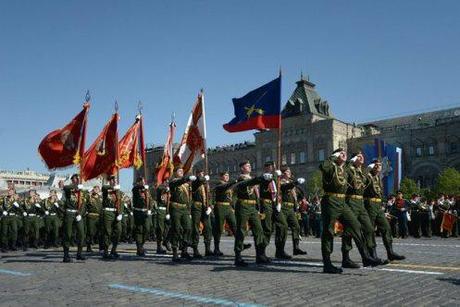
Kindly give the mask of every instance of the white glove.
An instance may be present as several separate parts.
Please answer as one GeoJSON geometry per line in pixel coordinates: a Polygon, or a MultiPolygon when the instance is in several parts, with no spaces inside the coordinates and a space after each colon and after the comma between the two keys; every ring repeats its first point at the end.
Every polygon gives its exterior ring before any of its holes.
{"type": "Polygon", "coordinates": [[[166,220],[170,220],[170,214],[166,214],[165,218],[166,220]]]}
{"type": "Polygon", "coordinates": [[[16,202],[14,202],[13,205],[17,208],[19,208],[19,204],[16,202]]]}
{"type": "Polygon", "coordinates": [[[120,190],[120,185],[118,184],[114,186],[113,189],[116,190],[120,190]]]}
{"type": "Polygon", "coordinates": [[[297,183],[301,185],[305,183],[305,179],[301,177],[297,179],[297,183]]]}
{"type": "Polygon", "coordinates": [[[130,212],[130,215],[133,216],[133,212],[130,212]]]}
{"type": "Polygon", "coordinates": [[[148,191],[149,187],[148,185],[144,185],[144,189],[147,189],[148,191]]]}
{"type": "Polygon", "coordinates": [[[208,207],[206,210],[206,215],[210,215],[212,211],[211,207],[208,207]]]}
{"type": "Polygon", "coordinates": [[[27,215],[27,213],[25,212],[23,212],[23,216],[26,217],[27,215]]]}
{"type": "Polygon", "coordinates": [[[281,212],[281,205],[279,202],[276,206],[276,210],[277,212],[281,212]]]}
{"type": "Polygon", "coordinates": [[[81,190],[83,189],[83,184],[78,184],[77,187],[80,191],[81,190]]]}
{"type": "Polygon", "coordinates": [[[189,215],[190,220],[192,217],[192,215],[189,215]]]}
{"type": "Polygon", "coordinates": [[[283,173],[279,170],[276,170],[275,172],[277,176],[281,176],[282,174],[283,173]]]}
{"type": "Polygon", "coordinates": [[[193,182],[194,181],[198,178],[197,177],[193,175],[191,175],[190,177],[189,175],[189,180],[193,182]]]}
{"type": "Polygon", "coordinates": [[[170,190],[169,186],[167,187],[166,188],[166,192],[170,192],[170,190]]]}
{"type": "Polygon", "coordinates": [[[124,202],[124,207],[127,208],[128,208],[127,204],[125,203],[124,202]]]}
{"type": "Polygon", "coordinates": [[[269,181],[273,179],[273,175],[269,173],[265,173],[264,172],[263,177],[266,181],[269,181]]]}
{"type": "Polygon", "coordinates": [[[8,215],[8,212],[7,211],[3,211],[3,215],[6,216],[8,215]]]}
{"type": "Polygon", "coordinates": [[[49,211],[45,211],[45,215],[49,215],[49,211]]]}
{"type": "Polygon", "coordinates": [[[210,180],[210,176],[209,175],[205,175],[204,177],[206,181],[209,181],[210,180]]]}
{"type": "Polygon", "coordinates": [[[35,207],[40,208],[41,208],[41,205],[37,203],[35,203],[35,207]]]}
{"type": "Polygon", "coordinates": [[[147,212],[148,215],[151,215],[152,213],[151,209],[150,211],[149,209],[147,212]]]}
{"type": "Polygon", "coordinates": [[[80,214],[79,213],[76,217],[76,221],[79,222],[80,222],[82,218],[80,214]]]}
{"type": "Polygon", "coordinates": [[[59,204],[56,202],[55,201],[54,206],[57,208],[59,208],[59,204]]]}
{"type": "Polygon", "coordinates": [[[116,219],[117,221],[121,221],[122,219],[122,214],[118,214],[120,215],[117,215],[116,219]]]}

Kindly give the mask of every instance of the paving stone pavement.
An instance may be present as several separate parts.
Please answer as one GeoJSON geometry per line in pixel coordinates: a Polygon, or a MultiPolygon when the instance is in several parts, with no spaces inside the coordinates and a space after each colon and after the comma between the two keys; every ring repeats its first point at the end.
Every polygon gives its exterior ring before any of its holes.
{"type": "MultiPolygon", "coordinates": [[[[145,258],[135,257],[135,245],[123,244],[119,247],[122,257],[116,261],[102,261],[97,253],[92,254],[87,261],[63,264],[61,250],[36,250],[1,254],[0,265],[0,306],[89,306],[98,305],[137,306],[141,305],[170,306],[238,305],[299,306],[460,306],[460,239],[415,239],[395,240],[394,250],[407,256],[407,260],[371,269],[345,270],[343,275],[330,275],[322,273],[320,242],[317,238],[305,238],[300,246],[308,251],[308,255],[295,257],[292,261],[273,261],[271,265],[257,266],[254,262],[255,252],[253,248],[244,252],[245,259],[250,262],[250,267],[241,269],[233,266],[233,239],[229,237],[222,242],[223,252],[227,255],[218,259],[212,258],[177,264],[172,264],[170,255],[155,255],[153,243],[147,244],[148,252],[145,258]]],[[[340,263],[340,237],[335,242],[334,262],[340,263]]],[[[380,256],[385,256],[383,247],[379,241],[378,251],[380,256]]],[[[352,258],[358,262],[358,255],[355,247],[352,252],[352,258]]],[[[266,254],[274,255],[273,241],[266,254]]],[[[286,250],[292,253],[292,245],[288,243],[286,250]]]]}

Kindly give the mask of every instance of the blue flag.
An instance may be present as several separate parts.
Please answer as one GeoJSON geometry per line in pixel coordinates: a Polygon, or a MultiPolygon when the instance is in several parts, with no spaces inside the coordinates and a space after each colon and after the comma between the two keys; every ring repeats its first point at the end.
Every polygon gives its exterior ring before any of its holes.
{"type": "Polygon", "coordinates": [[[233,98],[234,109],[235,117],[228,123],[223,126],[226,131],[231,132],[237,132],[255,129],[264,130],[262,129],[276,128],[280,128],[281,124],[281,74],[278,78],[252,91],[240,98],[233,98]]]}

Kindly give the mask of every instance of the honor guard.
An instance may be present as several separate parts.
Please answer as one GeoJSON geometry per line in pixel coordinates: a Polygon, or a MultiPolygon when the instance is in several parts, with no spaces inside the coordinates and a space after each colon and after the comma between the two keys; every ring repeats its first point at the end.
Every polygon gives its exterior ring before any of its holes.
{"type": "Polygon", "coordinates": [[[103,259],[116,259],[120,257],[116,250],[121,234],[121,221],[123,217],[122,215],[120,186],[117,184],[115,175],[108,178],[109,184],[102,187],[103,204],[102,217],[101,223],[102,222],[101,228],[103,232],[103,242],[104,246],[103,259]],[[112,248],[109,256],[108,250],[111,242],[112,244],[112,248]]]}
{"type": "Polygon", "coordinates": [[[137,255],[142,257],[145,256],[144,244],[150,234],[151,222],[150,220],[153,207],[153,200],[150,193],[148,184],[146,186],[143,176],[136,179],[136,183],[132,189],[133,201],[134,224],[135,226],[135,238],[137,250],[137,255]]]}

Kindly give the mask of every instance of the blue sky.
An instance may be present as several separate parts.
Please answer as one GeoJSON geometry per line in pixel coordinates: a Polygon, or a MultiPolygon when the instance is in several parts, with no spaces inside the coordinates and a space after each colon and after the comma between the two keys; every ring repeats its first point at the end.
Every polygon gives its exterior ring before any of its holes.
{"type": "MultiPolygon", "coordinates": [[[[38,144],[46,132],[62,126],[80,110],[86,89],[91,91],[93,102],[89,120],[89,144],[110,117],[115,99],[119,102],[121,115],[120,136],[134,120],[138,99],[144,102],[146,142],[160,144],[164,142],[171,113],[175,111],[178,124],[178,139],[182,132],[192,104],[200,88],[205,90],[209,145],[228,144],[253,138],[251,133],[228,134],[221,127],[232,118],[232,97],[239,96],[277,76],[279,66],[283,69],[283,102],[289,98],[302,71],[315,83],[321,96],[330,102],[332,112],[341,120],[361,122],[390,115],[460,104],[460,94],[458,90],[460,65],[460,1],[174,1],[0,1],[0,169],[45,169],[35,152],[38,144]]],[[[123,177],[128,181],[130,172],[125,171],[123,177]]]]}

